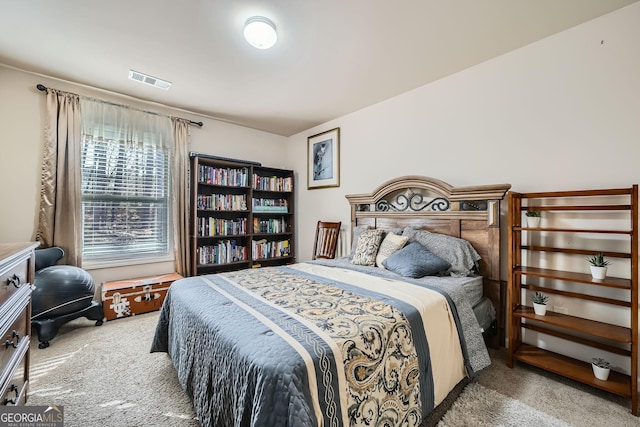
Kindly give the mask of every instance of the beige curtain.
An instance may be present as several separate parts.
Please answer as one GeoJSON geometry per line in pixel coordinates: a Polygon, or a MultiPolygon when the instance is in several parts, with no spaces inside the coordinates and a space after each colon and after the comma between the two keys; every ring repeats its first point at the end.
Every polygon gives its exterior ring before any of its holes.
{"type": "Polygon", "coordinates": [[[79,96],[77,95],[47,88],[46,103],[46,115],[44,129],[44,143],[41,180],[41,196],[38,227],[35,239],[41,242],[41,247],[60,246],[65,252],[65,256],[60,263],[81,266],[81,244],[80,199],[79,194],[80,182],[80,145],[81,141],[80,130],[79,96]]]}
{"type": "Polygon", "coordinates": [[[189,225],[190,219],[189,214],[190,192],[189,167],[188,142],[189,134],[189,124],[188,120],[176,118],[172,118],[174,137],[175,150],[172,165],[172,184],[174,228],[174,250],[176,271],[180,274],[186,277],[191,276],[191,244],[189,240],[189,225]]]}

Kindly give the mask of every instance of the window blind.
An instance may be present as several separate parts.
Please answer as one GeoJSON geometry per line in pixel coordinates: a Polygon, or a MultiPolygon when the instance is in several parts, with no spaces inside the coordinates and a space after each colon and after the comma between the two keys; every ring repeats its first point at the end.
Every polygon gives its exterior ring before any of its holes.
{"type": "Polygon", "coordinates": [[[169,255],[170,244],[169,231],[170,206],[169,189],[169,164],[170,154],[165,145],[156,143],[153,133],[144,134],[141,142],[133,142],[110,138],[107,131],[105,137],[98,137],[88,134],[83,135],[81,162],[82,188],[81,193],[83,258],[89,260],[104,260],[169,255]]]}

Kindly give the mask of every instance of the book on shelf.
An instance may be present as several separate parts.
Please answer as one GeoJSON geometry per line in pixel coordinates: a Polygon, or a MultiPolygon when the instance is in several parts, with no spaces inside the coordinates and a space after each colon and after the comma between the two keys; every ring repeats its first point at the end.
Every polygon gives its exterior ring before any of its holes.
{"type": "Polygon", "coordinates": [[[245,235],[247,232],[247,218],[233,219],[225,219],[210,217],[198,217],[198,237],[211,237],[222,236],[245,235]]]}
{"type": "Polygon", "coordinates": [[[254,260],[290,256],[290,240],[276,241],[269,241],[265,239],[252,241],[252,259],[254,260]]]}
{"type": "Polygon", "coordinates": [[[270,218],[262,219],[253,217],[253,233],[267,233],[271,234],[278,233],[282,233],[286,232],[288,227],[285,218],[282,217],[278,219],[274,218],[270,218]]]}
{"type": "Polygon", "coordinates": [[[287,213],[289,209],[285,206],[254,206],[253,210],[254,212],[263,213],[287,213]]]}
{"type": "Polygon", "coordinates": [[[201,183],[213,185],[237,187],[248,187],[248,168],[221,168],[200,164],[198,170],[198,182],[201,183]]]}
{"type": "Polygon", "coordinates": [[[267,191],[288,192],[292,191],[292,186],[293,181],[291,177],[263,176],[257,174],[253,174],[253,188],[257,190],[267,191]]]}
{"type": "Polygon", "coordinates": [[[238,195],[230,194],[213,194],[209,195],[205,194],[197,194],[197,205],[198,209],[205,210],[228,211],[242,211],[247,210],[247,199],[245,194],[238,195]]]}
{"type": "Polygon", "coordinates": [[[252,202],[253,212],[265,212],[288,213],[288,201],[285,199],[254,198],[253,198],[252,202]]]}
{"type": "Polygon", "coordinates": [[[211,264],[222,264],[243,261],[247,259],[246,247],[238,244],[235,240],[223,240],[214,245],[198,246],[197,251],[198,263],[202,265],[211,264]]]}

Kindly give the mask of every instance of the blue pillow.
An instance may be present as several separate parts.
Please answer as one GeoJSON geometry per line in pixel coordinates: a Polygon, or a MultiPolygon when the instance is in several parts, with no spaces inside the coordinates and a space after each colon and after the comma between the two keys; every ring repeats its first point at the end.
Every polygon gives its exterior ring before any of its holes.
{"type": "Polygon", "coordinates": [[[382,263],[386,269],[406,277],[417,278],[429,275],[434,275],[442,271],[448,270],[451,266],[451,264],[428,250],[418,242],[412,242],[403,248],[397,251],[385,259],[382,263]]]}

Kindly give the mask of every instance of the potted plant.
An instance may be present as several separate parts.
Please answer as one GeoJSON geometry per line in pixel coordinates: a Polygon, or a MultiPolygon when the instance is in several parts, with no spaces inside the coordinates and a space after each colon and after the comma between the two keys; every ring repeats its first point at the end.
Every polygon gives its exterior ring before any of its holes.
{"type": "Polygon", "coordinates": [[[603,280],[606,276],[607,270],[607,266],[611,264],[611,261],[605,259],[604,254],[601,252],[587,259],[590,265],[591,273],[593,278],[597,280],[603,280]]]}
{"type": "Polygon", "coordinates": [[[530,210],[525,213],[528,227],[538,227],[540,223],[541,219],[541,211],[530,210]]]}
{"type": "Polygon", "coordinates": [[[610,368],[611,366],[609,362],[602,358],[592,358],[592,366],[595,377],[600,380],[606,381],[610,373],[610,368]]]}
{"type": "Polygon", "coordinates": [[[536,315],[544,316],[546,313],[546,305],[548,301],[548,296],[542,293],[537,291],[533,297],[533,301],[534,311],[536,315]]]}

